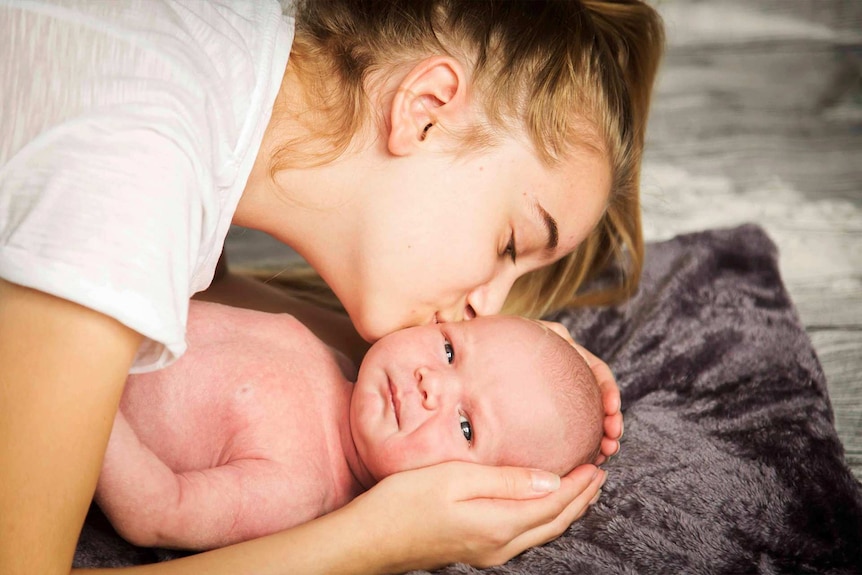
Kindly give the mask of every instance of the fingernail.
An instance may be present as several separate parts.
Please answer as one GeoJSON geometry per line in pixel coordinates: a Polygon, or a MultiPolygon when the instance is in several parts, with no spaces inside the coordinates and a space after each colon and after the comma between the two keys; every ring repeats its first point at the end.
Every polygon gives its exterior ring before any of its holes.
{"type": "Polygon", "coordinates": [[[604,475],[604,476],[601,481],[600,488],[603,487],[607,480],[608,476],[608,472],[603,470],[602,472],[604,475]]]}
{"type": "Polygon", "coordinates": [[[592,499],[589,504],[591,506],[595,504],[599,499],[602,493],[602,489],[599,489],[592,499]]]}
{"type": "Polygon", "coordinates": [[[559,489],[561,481],[559,476],[550,473],[536,472],[532,472],[531,476],[532,486],[533,490],[537,492],[551,492],[559,489]]]}

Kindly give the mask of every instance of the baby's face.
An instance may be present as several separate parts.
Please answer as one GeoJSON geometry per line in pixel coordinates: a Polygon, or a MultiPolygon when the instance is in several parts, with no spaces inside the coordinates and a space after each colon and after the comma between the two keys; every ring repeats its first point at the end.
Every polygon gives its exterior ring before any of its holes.
{"type": "Polygon", "coordinates": [[[377,481],[395,472],[452,460],[469,461],[492,465],[520,465],[558,471],[567,443],[555,391],[539,351],[549,338],[557,337],[535,322],[521,318],[499,316],[478,318],[467,322],[435,324],[401,330],[383,338],[370,349],[361,366],[351,401],[350,422],[353,438],[362,461],[377,481]]]}

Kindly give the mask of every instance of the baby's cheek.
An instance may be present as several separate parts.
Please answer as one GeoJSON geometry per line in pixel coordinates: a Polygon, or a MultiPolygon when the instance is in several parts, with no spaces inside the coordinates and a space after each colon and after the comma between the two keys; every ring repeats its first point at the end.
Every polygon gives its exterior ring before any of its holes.
{"type": "Polygon", "coordinates": [[[466,448],[467,442],[460,444],[455,437],[450,437],[433,429],[424,430],[420,429],[411,437],[411,441],[401,455],[401,470],[413,469],[449,461],[465,461],[469,460],[466,448]]]}

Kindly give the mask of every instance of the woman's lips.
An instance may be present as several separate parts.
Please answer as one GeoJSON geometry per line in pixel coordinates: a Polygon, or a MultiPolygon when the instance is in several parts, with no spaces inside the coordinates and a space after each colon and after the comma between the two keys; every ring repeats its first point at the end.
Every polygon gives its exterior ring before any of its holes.
{"type": "Polygon", "coordinates": [[[393,413],[395,417],[398,428],[400,429],[400,417],[399,415],[401,406],[399,400],[396,395],[394,386],[389,378],[387,378],[388,390],[389,390],[390,402],[392,407],[393,413]]]}

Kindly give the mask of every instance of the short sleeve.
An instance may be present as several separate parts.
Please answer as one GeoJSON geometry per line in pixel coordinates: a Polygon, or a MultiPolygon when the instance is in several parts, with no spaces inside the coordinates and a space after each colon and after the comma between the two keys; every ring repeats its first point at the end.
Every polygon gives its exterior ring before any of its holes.
{"type": "Polygon", "coordinates": [[[146,337],[132,371],[143,371],[168,364],[185,351],[184,337],[191,278],[197,261],[206,202],[199,190],[206,189],[205,174],[170,129],[148,127],[139,115],[124,113],[114,116],[103,114],[97,120],[84,117],[61,125],[30,142],[0,173],[0,275],[7,280],[61,297],[113,317],[146,337]]]}
{"type": "Polygon", "coordinates": [[[56,3],[48,1],[0,2],[0,172],[0,278],[65,298],[113,317],[146,337],[133,367],[133,373],[165,367],[184,352],[189,297],[209,285],[233,216],[254,165],[280,87],[293,38],[293,22],[275,2],[177,2],[173,1],[56,3]]]}

